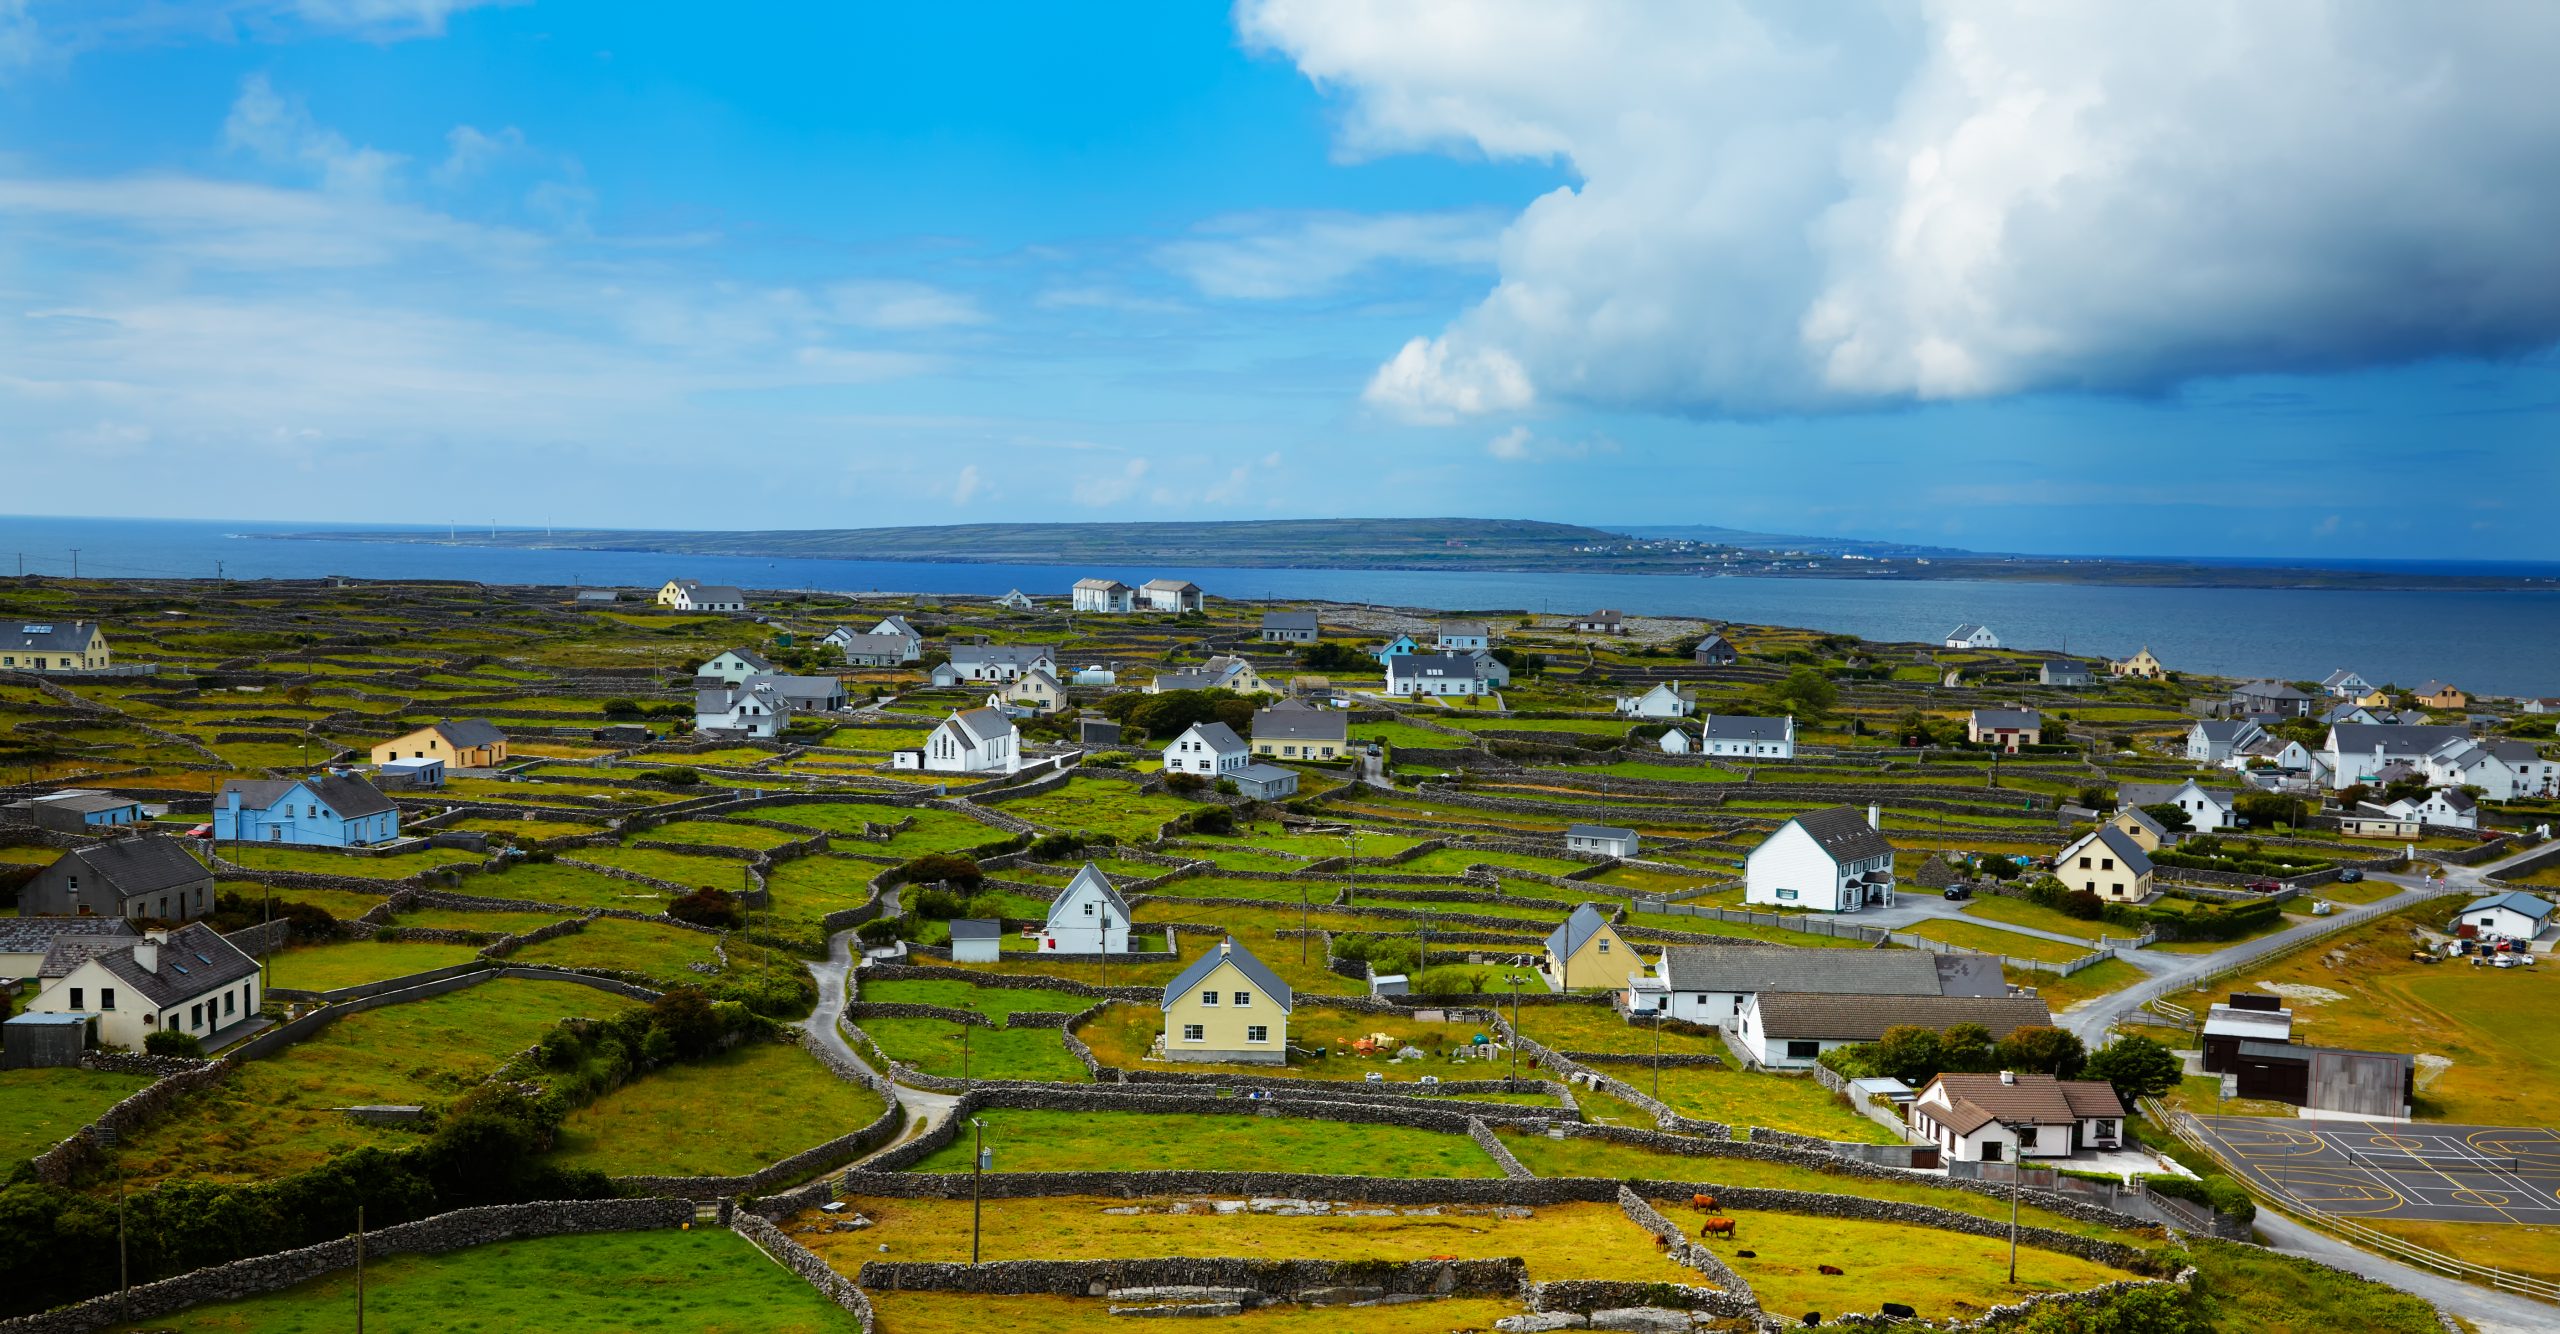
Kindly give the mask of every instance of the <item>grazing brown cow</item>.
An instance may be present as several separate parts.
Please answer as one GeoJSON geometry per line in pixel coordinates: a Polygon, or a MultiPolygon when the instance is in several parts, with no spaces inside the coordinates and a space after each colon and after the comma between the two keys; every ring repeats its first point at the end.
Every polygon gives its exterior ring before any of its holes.
{"type": "Polygon", "coordinates": [[[1654,1234],[1653,1239],[1658,1249],[1668,1250],[1670,1244],[1670,1237],[1666,1234],[1654,1234]]]}
{"type": "Polygon", "coordinates": [[[1827,1264],[1822,1264],[1817,1267],[1820,1274],[1832,1276],[1842,1276],[1845,1271],[1838,1267],[1827,1264]]]}
{"type": "Polygon", "coordinates": [[[1710,1194],[1693,1194],[1691,1203],[1694,1209],[1700,1212],[1708,1212],[1714,1210],[1717,1206],[1716,1197],[1710,1194]]]}
{"type": "Polygon", "coordinates": [[[1704,1220],[1701,1225],[1703,1232],[1709,1236],[1721,1236],[1729,1238],[1735,1236],[1735,1223],[1733,1219],[1722,1217],[1711,1217],[1704,1220]]]}

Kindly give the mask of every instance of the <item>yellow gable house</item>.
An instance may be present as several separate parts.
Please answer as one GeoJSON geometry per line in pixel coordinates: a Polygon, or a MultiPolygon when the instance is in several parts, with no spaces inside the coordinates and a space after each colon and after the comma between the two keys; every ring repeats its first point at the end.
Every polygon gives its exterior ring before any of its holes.
{"type": "Polygon", "coordinates": [[[1642,962],[1618,935],[1606,917],[1591,902],[1578,905],[1566,921],[1547,938],[1545,970],[1550,985],[1558,992],[1589,988],[1609,989],[1623,986],[1630,967],[1642,968],[1642,962]]]}
{"type": "Polygon", "coordinates": [[[1249,951],[1227,938],[1168,985],[1163,993],[1164,1055],[1170,1060],[1227,1063],[1285,1064],[1289,1018],[1294,1006],[1294,991],[1249,951]]]}
{"type": "Polygon", "coordinates": [[[2135,679],[2154,680],[2163,679],[2166,669],[2145,645],[2134,655],[2126,659],[2110,663],[2110,674],[2118,677],[2135,679]]]}
{"type": "Polygon", "coordinates": [[[495,768],[508,758],[508,737],[491,723],[479,720],[445,720],[372,747],[372,762],[378,765],[405,759],[431,759],[444,761],[448,768],[495,768]]]}

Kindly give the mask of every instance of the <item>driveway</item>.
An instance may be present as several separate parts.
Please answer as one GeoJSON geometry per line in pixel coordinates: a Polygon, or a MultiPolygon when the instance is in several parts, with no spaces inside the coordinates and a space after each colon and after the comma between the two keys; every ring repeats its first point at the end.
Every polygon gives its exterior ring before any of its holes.
{"type": "MultiPolygon", "coordinates": [[[[798,1025],[810,1042],[826,1047],[859,1068],[878,1073],[841,1033],[837,1023],[843,1011],[846,980],[852,968],[854,932],[849,929],[830,936],[826,960],[807,962],[820,990],[814,1013],[798,1025]]],[[[949,1116],[958,1096],[894,1085],[899,1102],[908,1116],[908,1129],[901,1142],[949,1116]]],[[[897,910],[895,890],[884,896],[884,909],[893,916],[897,910]]]]}

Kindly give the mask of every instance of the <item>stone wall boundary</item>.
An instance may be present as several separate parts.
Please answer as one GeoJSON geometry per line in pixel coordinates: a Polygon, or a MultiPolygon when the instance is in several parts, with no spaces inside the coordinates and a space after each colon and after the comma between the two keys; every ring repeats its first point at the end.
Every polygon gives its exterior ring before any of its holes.
{"type": "Polygon", "coordinates": [[[1392,1296],[1514,1296],[1526,1285],[1526,1265],[1519,1257],[1392,1262],[1220,1257],[1167,1257],[1150,1259],[1000,1261],[976,1264],[868,1260],[857,1274],[862,1287],[887,1291],[910,1290],[981,1294],[1044,1294],[1091,1297],[1115,1288],[1196,1286],[1252,1289],[1268,1299],[1286,1300],[1307,1289],[1353,1286],[1377,1288],[1392,1296]]]}
{"type": "Polygon", "coordinates": [[[745,1211],[734,1211],[730,1219],[730,1228],[769,1258],[807,1282],[823,1296],[853,1316],[860,1334],[874,1334],[875,1316],[867,1297],[856,1285],[828,1267],[822,1259],[783,1232],[772,1221],[745,1211]]]}
{"type": "Polygon", "coordinates": [[[1511,1179],[1529,1179],[1535,1176],[1479,1118],[1469,1117],[1467,1121],[1467,1133],[1501,1168],[1505,1177],[1511,1179]]]}
{"type": "MultiPolygon", "coordinates": [[[[207,1303],[273,1292],[354,1266],[357,1242],[352,1235],[316,1245],[228,1262],[40,1314],[0,1321],[0,1330],[12,1334],[85,1334],[135,1320],[151,1320],[207,1303]]],[[[402,1254],[437,1254],[500,1241],[595,1232],[653,1230],[691,1222],[694,1211],[691,1202],[656,1198],[537,1202],[461,1209],[367,1232],[362,1244],[368,1257],[402,1254]]]]}

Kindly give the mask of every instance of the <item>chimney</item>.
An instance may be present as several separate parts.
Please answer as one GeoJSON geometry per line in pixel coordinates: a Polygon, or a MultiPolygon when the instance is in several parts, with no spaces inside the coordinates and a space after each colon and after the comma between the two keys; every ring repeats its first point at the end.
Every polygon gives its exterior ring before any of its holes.
{"type": "Polygon", "coordinates": [[[150,930],[132,946],[132,953],[137,966],[147,972],[157,973],[160,944],[165,937],[165,932],[158,930],[150,930]]]}
{"type": "Polygon", "coordinates": [[[1878,804],[1871,803],[1868,814],[1868,821],[1872,829],[1881,831],[1880,814],[1880,808],[1878,804]]]}
{"type": "Polygon", "coordinates": [[[1230,938],[1221,940],[1219,951],[1222,957],[1231,954],[1234,941],[1230,938]]]}
{"type": "Polygon", "coordinates": [[[2000,1078],[2003,1085],[2015,1085],[2016,1081],[2015,1073],[2010,1070],[2004,1069],[1999,1072],[2000,1078]]]}

